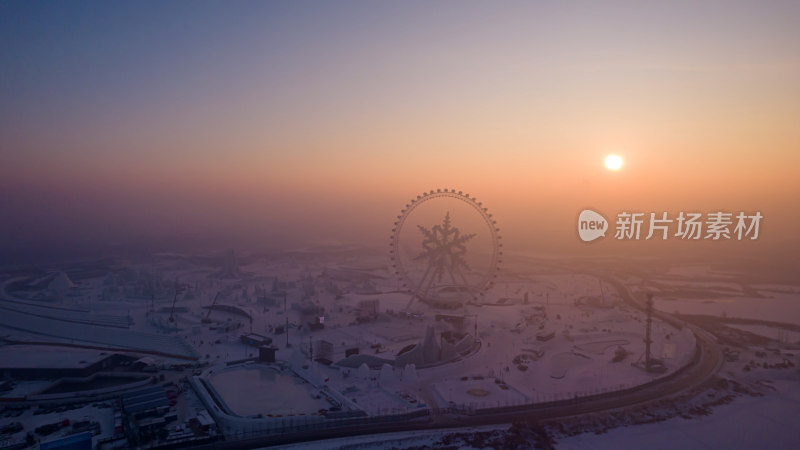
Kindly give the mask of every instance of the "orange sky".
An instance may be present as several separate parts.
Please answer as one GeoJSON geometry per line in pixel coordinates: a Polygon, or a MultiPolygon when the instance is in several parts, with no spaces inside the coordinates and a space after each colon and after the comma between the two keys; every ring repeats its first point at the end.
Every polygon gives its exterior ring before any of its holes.
{"type": "Polygon", "coordinates": [[[573,226],[577,211],[590,206],[611,216],[621,210],[764,211],[764,245],[797,239],[800,153],[800,32],[796,26],[800,13],[797,3],[708,2],[649,6],[587,3],[519,4],[500,9],[484,4],[347,4],[311,8],[265,5],[193,8],[181,3],[158,9],[139,5],[63,9],[58,5],[6,8],[1,62],[7,73],[0,94],[0,141],[4,162],[0,168],[1,206],[7,213],[2,229],[6,245],[47,238],[124,240],[133,236],[192,235],[260,244],[360,241],[379,243],[388,233],[393,217],[407,200],[430,188],[451,187],[469,192],[486,201],[518,248],[582,251],[573,226]],[[620,172],[605,171],[602,159],[611,152],[621,155],[626,163],[620,172]]]}

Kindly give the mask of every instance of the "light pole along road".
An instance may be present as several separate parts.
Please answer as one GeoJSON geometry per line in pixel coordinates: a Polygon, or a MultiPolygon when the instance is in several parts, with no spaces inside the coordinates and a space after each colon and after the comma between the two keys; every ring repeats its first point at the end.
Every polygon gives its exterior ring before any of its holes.
{"type": "MultiPolygon", "coordinates": [[[[677,327],[688,327],[696,336],[696,352],[691,362],[674,373],[648,383],[618,391],[557,401],[526,405],[510,408],[499,408],[477,411],[473,414],[435,414],[427,421],[410,421],[395,423],[352,424],[336,428],[314,429],[268,436],[216,442],[197,448],[217,448],[230,449],[251,448],[333,438],[405,431],[455,428],[508,423],[552,420],[590,413],[595,413],[644,404],[668,398],[691,388],[702,385],[717,373],[723,362],[721,351],[715,337],[700,327],[683,321],[669,314],[653,310],[653,315],[677,327]]],[[[644,312],[644,304],[634,297],[627,286],[615,278],[596,273],[585,273],[597,277],[614,286],[626,303],[644,312]]]]}

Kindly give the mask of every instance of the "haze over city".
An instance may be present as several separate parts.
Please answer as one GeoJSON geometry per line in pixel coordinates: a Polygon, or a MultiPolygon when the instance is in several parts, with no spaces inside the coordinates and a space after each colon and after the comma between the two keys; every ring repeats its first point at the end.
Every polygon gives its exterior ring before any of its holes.
{"type": "Polygon", "coordinates": [[[212,449],[449,448],[536,449],[714,448],[798,448],[800,407],[800,1],[557,2],[397,1],[128,1],[0,1],[0,450],[212,449]]]}

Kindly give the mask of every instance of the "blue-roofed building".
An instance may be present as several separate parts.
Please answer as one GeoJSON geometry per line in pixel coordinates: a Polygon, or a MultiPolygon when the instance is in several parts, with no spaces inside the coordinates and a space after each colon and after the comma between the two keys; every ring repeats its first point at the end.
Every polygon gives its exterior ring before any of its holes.
{"type": "Polygon", "coordinates": [[[92,433],[87,431],[71,435],[40,443],[39,449],[44,450],[52,450],[56,449],[61,450],[92,450],[92,433]]]}

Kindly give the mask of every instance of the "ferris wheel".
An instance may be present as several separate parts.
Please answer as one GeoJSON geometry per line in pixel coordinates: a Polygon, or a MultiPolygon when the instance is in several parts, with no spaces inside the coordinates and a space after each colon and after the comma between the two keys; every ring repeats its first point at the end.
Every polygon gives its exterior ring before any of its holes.
{"type": "Polygon", "coordinates": [[[454,189],[437,189],[418,195],[402,208],[392,228],[390,247],[391,266],[401,288],[410,292],[412,296],[409,306],[414,299],[440,306],[456,307],[466,301],[479,301],[494,284],[502,262],[502,245],[500,231],[493,216],[483,204],[474,197],[454,189]]]}

